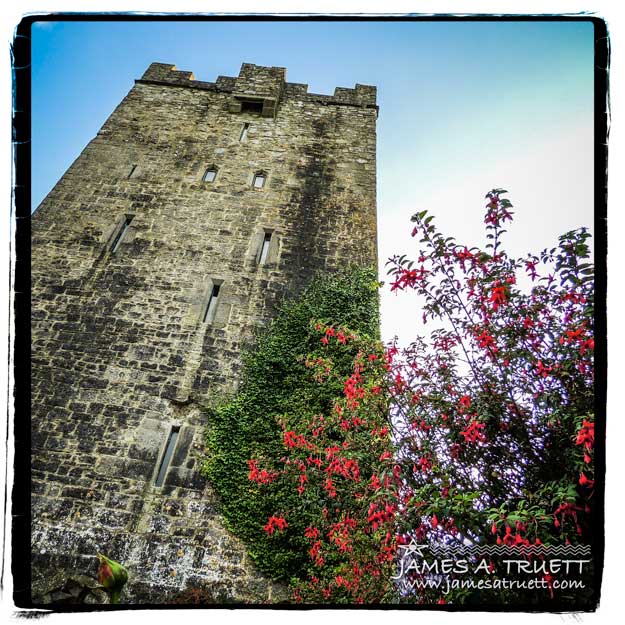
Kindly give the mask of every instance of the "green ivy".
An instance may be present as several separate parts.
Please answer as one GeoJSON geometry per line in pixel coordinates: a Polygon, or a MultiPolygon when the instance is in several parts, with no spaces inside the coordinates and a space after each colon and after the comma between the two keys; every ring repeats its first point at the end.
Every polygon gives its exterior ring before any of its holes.
{"type": "MultiPolygon", "coordinates": [[[[304,512],[293,514],[299,507],[297,493],[285,487],[266,489],[248,479],[247,459],[276,459],[284,455],[281,432],[275,417],[287,414],[292,424],[315,414],[327,413],[342,394],[342,387],[338,385],[320,385],[314,380],[312,371],[304,365],[306,355],[319,348],[319,335],[310,324],[313,319],[331,325],[348,327],[363,337],[379,338],[379,317],[378,284],[375,270],[368,268],[351,268],[337,273],[318,276],[298,298],[284,305],[275,320],[257,336],[255,348],[244,355],[241,381],[237,395],[230,400],[209,410],[207,436],[208,455],[204,467],[205,473],[220,497],[227,527],[246,542],[250,554],[260,569],[273,578],[285,580],[302,577],[309,561],[303,533],[310,520],[304,512]],[[286,536],[269,540],[262,528],[270,515],[290,510],[289,523],[291,530],[286,536]]],[[[347,350],[342,359],[334,362],[335,370],[350,375],[353,355],[347,350]]]]}

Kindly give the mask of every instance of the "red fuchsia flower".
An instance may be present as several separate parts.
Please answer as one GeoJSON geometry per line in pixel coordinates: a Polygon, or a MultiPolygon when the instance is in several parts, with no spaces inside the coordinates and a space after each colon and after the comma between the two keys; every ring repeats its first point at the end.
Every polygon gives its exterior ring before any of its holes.
{"type": "Polygon", "coordinates": [[[423,264],[417,269],[400,269],[395,282],[391,283],[391,292],[398,290],[404,290],[407,288],[413,288],[420,282],[425,281],[426,275],[431,272],[424,269],[423,264]]]}
{"type": "Polygon", "coordinates": [[[469,395],[465,395],[460,397],[459,401],[459,405],[461,410],[465,410],[470,408],[471,402],[469,395]]]}
{"type": "Polygon", "coordinates": [[[579,484],[582,486],[587,486],[592,489],[594,486],[594,480],[590,479],[582,472],[579,479],[579,484]]]}
{"type": "Polygon", "coordinates": [[[310,456],[306,459],[307,464],[310,465],[314,465],[320,468],[322,463],[321,459],[310,456]]]}
{"type": "Polygon", "coordinates": [[[582,342],[580,346],[580,355],[583,356],[586,351],[590,351],[594,350],[594,340],[595,339],[591,338],[582,342]]]}
{"type": "Polygon", "coordinates": [[[313,526],[308,526],[310,527],[307,527],[304,534],[306,538],[314,539],[318,538],[319,534],[319,529],[313,526]]]}
{"type": "Polygon", "coordinates": [[[502,542],[508,546],[514,545],[515,539],[512,535],[512,530],[510,526],[506,524],[506,530],[505,535],[502,542]]]}
{"type": "Polygon", "coordinates": [[[421,399],[422,398],[422,394],[418,392],[414,392],[411,397],[410,399],[410,403],[413,405],[417,404],[421,399]]]}
{"type": "Polygon", "coordinates": [[[418,232],[418,228],[416,227],[414,227],[411,233],[411,237],[415,237],[416,236],[418,232]]]}
{"type": "Polygon", "coordinates": [[[433,343],[433,345],[436,349],[444,351],[448,351],[458,343],[457,338],[450,336],[443,336],[437,338],[433,343]]]}
{"type": "Polygon", "coordinates": [[[490,349],[495,354],[498,350],[496,346],[494,338],[490,335],[484,330],[477,338],[479,347],[486,349],[490,349]]]}
{"type": "Polygon", "coordinates": [[[336,498],[337,494],[333,481],[331,477],[327,477],[324,483],[324,488],[328,494],[331,498],[336,498]]]}
{"type": "Polygon", "coordinates": [[[537,374],[543,377],[544,378],[546,377],[553,371],[554,367],[552,366],[544,365],[542,361],[539,360],[536,364],[536,368],[537,374]]]}
{"type": "Polygon", "coordinates": [[[302,495],[304,493],[305,489],[305,485],[308,480],[308,478],[305,474],[301,474],[299,477],[299,485],[297,489],[298,494],[302,495]]]}
{"type": "Polygon", "coordinates": [[[579,431],[576,438],[576,445],[583,445],[587,451],[591,451],[594,446],[594,422],[591,422],[584,419],[582,426],[579,431]]]}
{"type": "Polygon", "coordinates": [[[394,378],[394,386],[391,391],[396,394],[401,393],[406,386],[406,382],[399,371],[394,378]]]}
{"type": "Polygon", "coordinates": [[[491,224],[495,226],[499,226],[499,218],[497,210],[497,206],[496,202],[491,202],[488,206],[492,207],[487,213],[484,222],[488,224],[491,224]]]}
{"type": "Polygon", "coordinates": [[[271,472],[264,469],[260,470],[256,461],[252,459],[247,461],[248,467],[249,468],[248,479],[257,483],[262,484],[266,484],[270,483],[278,476],[278,472],[271,472]]]}
{"type": "Polygon", "coordinates": [[[389,521],[393,519],[397,508],[394,504],[385,504],[384,509],[378,509],[378,503],[372,502],[369,507],[367,521],[371,524],[374,531],[378,529],[382,523],[389,521]]]}
{"type": "Polygon", "coordinates": [[[576,304],[585,304],[587,300],[583,295],[573,291],[562,295],[562,301],[570,301],[576,304]]]}
{"type": "Polygon", "coordinates": [[[359,405],[357,400],[365,398],[366,390],[361,386],[362,378],[358,372],[354,372],[345,382],[343,392],[348,401],[347,404],[350,409],[354,409],[359,405]]]}
{"type": "Polygon", "coordinates": [[[411,427],[413,429],[418,429],[425,432],[428,432],[433,427],[430,425],[426,424],[426,423],[423,419],[418,422],[414,422],[411,427]]]}
{"type": "Polygon", "coordinates": [[[348,479],[358,482],[360,479],[360,475],[358,463],[352,459],[347,459],[339,457],[334,457],[328,466],[325,470],[326,473],[332,474],[332,473],[340,475],[348,479]]]}
{"type": "Polygon", "coordinates": [[[317,540],[309,550],[308,552],[311,558],[316,566],[321,566],[324,564],[324,560],[320,553],[321,549],[321,541],[317,540]]]}
{"type": "Polygon", "coordinates": [[[333,445],[325,448],[326,456],[326,460],[331,460],[341,449],[341,447],[337,445],[333,445]]]}
{"type": "Polygon", "coordinates": [[[283,439],[284,445],[288,448],[301,448],[314,449],[315,446],[307,442],[304,436],[300,434],[296,434],[293,430],[284,432],[283,439]]]}
{"type": "Polygon", "coordinates": [[[454,253],[456,257],[460,262],[463,272],[467,273],[466,272],[465,261],[474,259],[474,255],[468,250],[465,245],[464,250],[460,251],[455,251],[454,253]]]}
{"type": "Polygon", "coordinates": [[[496,311],[505,303],[507,299],[506,294],[506,286],[500,285],[498,281],[496,281],[487,300],[489,302],[492,304],[492,310],[496,311]]]}
{"type": "Polygon", "coordinates": [[[435,513],[432,517],[431,522],[431,526],[435,531],[438,526],[439,523],[437,517],[435,513]]]}
{"type": "Polygon", "coordinates": [[[579,506],[566,502],[568,503],[563,503],[555,510],[553,514],[554,518],[554,525],[556,528],[560,527],[561,523],[566,516],[570,516],[576,524],[579,533],[581,533],[581,528],[578,523],[577,518],[577,513],[585,510],[579,506]],[[558,519],[558,515],[560,515],[560,520],[558,519]]]}
{"type": "Polygon", "coordinates": [[[429,471],[432,467],[432,463],[430,459],[429,458],[424,456],[425,457],[421,457],[415,466],[415,470],[417,470],[425,473],[429,471]]]}
{"type": "Polygon", "coordinates": [[[339,342],[345,345],[347,342],[347,338],[343,332],[342,330],[339,330],[336,336],[338,342],[339,342]]]}
{"type": "Polygon", "coordinates": [[[538,275],[536,271],[536,266],[538,262],[539,261],[533,261],[527,260],[529,261],[525,261],[525,266],[526,270],[532,281],[536,280],[535,279],[538,275]]]}
{"type": "Polygon", "coordinates": [[[490,201],[487,205],[493,208],[497,208],[499,200],[499,196],[498,193],[490,193],[489,192],[488,197],[490,201]]]}
{"type": "Polygon", "coordinates": [[[375,491],[378,491],[382,486],[382,484],[378,477],[375,474],[371,476],[370,481],[369,488],[375,491]]]}
{"type": "Polygon", "coordinates": [[[288,527],[288,523],[283,517],[275,516],[271,516],[268,520],[268,522],[263,528],[266,533],[270,535],[273,535],[275,531],[281,531],[288,527]]]}
{"type": "Polygon", "coordinates": [[[321,343],[324,345],[328,345],[329,343],[329,342],[328,338],[324,336],[324,337],[321,338],[321,343]]]}
{"type": "Polygon", "coordinates": [[[583,339],[586,334],[585,324],[583,322],[578,328],[574,329],[566,330],[565,335],[559,339],[560,344],[569,344],[575,341],[579,342],[583,339]]]}
{"type": "Polygon", "coordinates": [[[466,430],[459,432],[465,438],[465,442],[469,442],[473,443],[478,442],[486,442],[486,437],[483,431],[485,427],[485,424],[472,420],[466,430]]]}

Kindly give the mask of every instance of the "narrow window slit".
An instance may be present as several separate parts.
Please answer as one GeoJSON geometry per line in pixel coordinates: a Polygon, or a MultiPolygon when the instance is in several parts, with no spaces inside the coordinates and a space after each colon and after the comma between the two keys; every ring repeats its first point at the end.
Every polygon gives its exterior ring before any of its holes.
{"type": "Polygon", "coordinates": [[[162,486],[175,448],[180,429],[180,426],[173,426],[168,437],[166,448],[159,469],[155,484],[157,486],[162,486]]]}
{"type": "Polygon", "coordinates": [[[248,132],[250,125],[251,124],[247,122],[243,124],[243,125],[240,136],[240,142],[244,142],[246,140],[248,132]]]}
{"type": "Polygon", "coordinates": [[[137,168],[137,165],[132,165],[132,166],[128,175],[128,179],[132,178],[132,177],[135,172],[137,168]]]}
{"type": "Polygon", "coordinates": [[[134,217],[134,215],[126,215],[125,219],[112,242],[110,248],[111,253],[115,253],[121,243],[127,232],[128,228],[134,217]]]}
{"type": "Polygon", "coordinates": [[[270,232],[265,232],[264,237],[262,242],[258,261],[260,265],[264,265],[266,263],[270,245],[272,237],[272,232],[268,231],[270,232]]]}
{"type": "Polygon", "coordinates": [[[203,323],[210,323],[214,320],[217,305],[220,288],[220,284],[214,284],[206,306],[205,311],[203,317],[203,323]]]}

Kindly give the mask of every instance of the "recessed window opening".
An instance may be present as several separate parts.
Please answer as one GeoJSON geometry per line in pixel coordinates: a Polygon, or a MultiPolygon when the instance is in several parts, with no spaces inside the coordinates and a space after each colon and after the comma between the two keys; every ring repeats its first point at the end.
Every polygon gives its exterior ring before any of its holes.
{"type": "Polygon", "coordinates": [[[128,228],[134,217],[134,215],[126,215],[125,219],[112,242],[110,247],[111,253],[115,253],[121,243],[127,232],[128,228]]]}
{"type": "Polygon", "coordinates": [[[243,125],[240,136],[240,142],[244,142],[247,138],[248,131],[250,126],[250,123],[245,122],[243,125]]]}
{"type": "Polygon", "coordinates": [[[170,432],[167,442],[165,452],[162,458],[155,484],[157,486],[162,486],[175,448],[180,429],[180,426],[173,426],[170,432]]]}
{"type": "Polygon", "coordinates": [[[214,284],[206,306],[205,311],[203,317],[203,323],[210,323],[214,320],[219,294],[220,288],[220,284],[214,284]]]}
{"type": "Polygon", "coordinates": [[[266,263],[269,249],[272,237],[272,232],[265,232],[263,241],[262,242],[258,261],[260,265],[264,265],[266,263]]]}
{"type": "Polygon", "coordinates": [[[261,172],[259,172],[254,175],[253,182],[253,187],[256,188],[262,188],[265,186],[266,180],[267,177],[265,173],[261,172]]]}
{"type": "Polygon", "coordinates": [[[135,172],[137,168],[137,165],[132,165],[132,166],[129,173],[127,178],[130,179],[133,175],[135,172]]]}
{"type": "Polygon", "coordinates": [[[211,166],[205,172],[202,178],[204,182],[211,183],[215,181],[216,177],[217,171],[215,167],[211,166]]]}
{"type": "Polygon", "coordinates": [[[243,100],[241,103],[241,113],[261,114],[263,109],[263,101],[249,100],[250,101],[243,100]]]}

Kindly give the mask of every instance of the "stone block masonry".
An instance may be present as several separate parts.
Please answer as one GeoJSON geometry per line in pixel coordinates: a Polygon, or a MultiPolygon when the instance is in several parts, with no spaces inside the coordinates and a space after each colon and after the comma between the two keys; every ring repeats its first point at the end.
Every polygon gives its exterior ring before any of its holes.
{"type": "Polygon", "coordinates": [[[337,88],[333,96],[308,93],[306,85],[286,82],[285,69],[244,64],[238,77],[218,77],[215,83],[197,81],[170,65],[155,63],[150,66],[39,207],[32,219],[32,592],[34,602],[57,601],[68,578],[95,574],[98,551],[127,565],[131,579],[121,601],[162,603],[188,588],[204,587],[216,602],[270,602],[282,599],[284,590],[257,572],[240,542],[224,528],[218,502],[200,472],[205,422],[202,409],[218,394],[236,389],[242,349],[252,341],[254,330],[271,320],[283,300],[299,293],[317,272],[332,271],[349,263],[376,265],[376,87],[337,88]],[[162,469],[163,485],[155,485],[162,469]]]}

